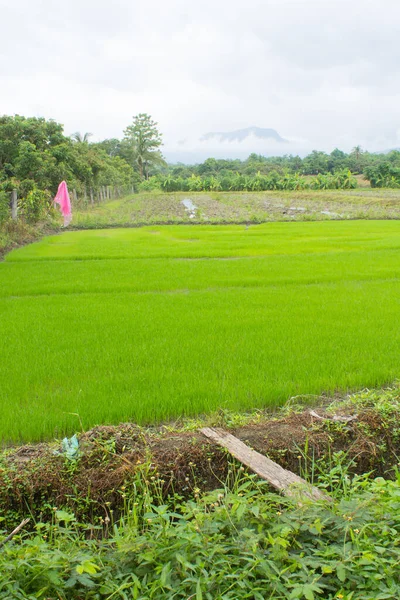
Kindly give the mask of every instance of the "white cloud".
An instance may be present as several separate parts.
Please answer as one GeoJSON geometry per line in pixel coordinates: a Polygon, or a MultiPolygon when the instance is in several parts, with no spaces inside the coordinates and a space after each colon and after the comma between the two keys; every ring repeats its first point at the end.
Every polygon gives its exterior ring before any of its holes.
{"type": "Polygon", "coordinates": [[[197,140],[204,132],[230,130],[252,125],[275,128],[283,137],[302,140],[303,148],[316,147],[331,149],[337,145],[347,149],[361,142],[372,150],[398,143],[400,90],[398,28],[400,6],[397,0],[249,0],[204,0],[200,2],[149,0],[70,0],[62,4],[51,0],[0,0],[1,27],[0,68],[0,113],[49,116],[65,124],[66,131],[92,131],[97,139],[120,135],[135,113],[148,111],[159,123],[169,147],[174,149],[179,139],[197,140]]]}

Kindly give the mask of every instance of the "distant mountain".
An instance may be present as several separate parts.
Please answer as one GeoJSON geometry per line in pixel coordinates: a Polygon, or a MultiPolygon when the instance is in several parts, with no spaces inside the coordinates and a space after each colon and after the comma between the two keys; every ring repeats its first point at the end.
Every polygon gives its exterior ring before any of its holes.
{"type": "Polygon", "coordinates": [[[399,152],[400,151],[400,147],[395,147],[393,148],[387,149],[377,152],[372,153],[375,154],[389,154],[391,152],[395,151],[399,152]]]}
{"type": "Polygon", "coordinates": [[[256,126],[228,132],[210,132],[204,135],[199,139],[202,141],[216,140],[222,142],[228,141],[229,142],[242,142],[251,136],[264,140],[272,140],[281,143],[287,143],[287,141],[279,135],[277,131],[273,129],[256,127],[256,126]]]}

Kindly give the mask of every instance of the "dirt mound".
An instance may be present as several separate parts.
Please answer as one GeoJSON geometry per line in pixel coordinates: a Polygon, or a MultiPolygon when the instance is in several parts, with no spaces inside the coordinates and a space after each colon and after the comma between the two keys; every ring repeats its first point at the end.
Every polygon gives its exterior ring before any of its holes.
{"type": "MultiPolygon", "coordinates": [[[[130,423],[117,426],[99,426],[79,436],[79,456],[69,460],[55,443],[24,446],[5,451],[0,459],[0,511],[8,528],[24,516],[31,514],[38,520],[50,519],[55,506],[73,511],[77,518],[94,523],[112,513],[117,514],[123,505],[128,491],[140,481],[150,486],[155,482],[164,497],[174,493],[185,496],[222,486],[232,468],[233,459],[195,430],[172,430],[168,427],[145,429],[130,423]]],[[[310,464],[328,465],[334,453],[346,452],[346,462],[352,461],[353,472],[372,472],[376,475],[391,476],[400,452],[400,438],[397,425],[400,414],[397,403],[391,403],[392,410],[388,413],[387,407],[364,402],[358,407],[356,416],[354,403],[337,407],[334,415],[330,406],[291,412],[286,416],[267,413],[250,418],[244,425],[229,428],[233,434],[259,452],[266,455],[284,467],[303,476],[311,476],[310,464]]]]}

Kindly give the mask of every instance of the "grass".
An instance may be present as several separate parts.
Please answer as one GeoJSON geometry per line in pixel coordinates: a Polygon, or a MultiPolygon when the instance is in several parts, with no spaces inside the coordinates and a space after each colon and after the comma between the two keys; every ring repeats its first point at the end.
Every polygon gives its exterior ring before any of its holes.
{"type": "Polygon", "coordinates": [[[369,219],[400,218],[400,190],[388,189],[373,189],[366,187],[360,187],[354,190],[296,191],[255,192],[165,193],[157,192],[136,194],[129,197],[74,211],[73,227],[88,228],[166,223],[240,223],[244,222],[255,223],[274,221],[307,221],[339,219],[369,219]],[[184,198],[190,198],[197,207],[193,219],[181,203],[184,198]]]}
{"type": "Polygon", "coordinates": [[[397,221],[331,222],[316,223],[272,223],[254,226],[179,226],[67,232],[11,252],[0,266],[0,438],[5,442],[38,440],[71,432],[82,426],[127,420],[148,423],[225,408],[239,410],[283,403],[291,396],[378,386],[399,376],[400,319],[400,225],[397,221]]]}
{"type": "Polygon", "coordinates": [[[55,222],[49,218],[44,222],[34,225],[26,223],[24,220],[12,221],[11,219],[3,223],[0,223],[0,261],[5,254],[13,249],[25,244],[30,243],[40,238],[44,235],[51,233],[55,233],[58,228],[55,222]]]}

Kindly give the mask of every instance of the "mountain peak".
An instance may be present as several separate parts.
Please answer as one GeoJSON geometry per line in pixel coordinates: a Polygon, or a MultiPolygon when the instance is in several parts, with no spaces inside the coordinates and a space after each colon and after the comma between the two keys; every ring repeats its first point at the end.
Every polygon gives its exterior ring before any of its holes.
{"type": "Polygon", "coordinates": [[[255,126],[227,132],[210,132],[202,136],[201,141],[216,140],[222,142],[228,141],[229,142],[242,142],[247,138],[251,136],[265,140],[273,140],[280,143],[286,143],[287,141],[279,135],[276,130],[268,128],[262,128],[255,126]]]}

